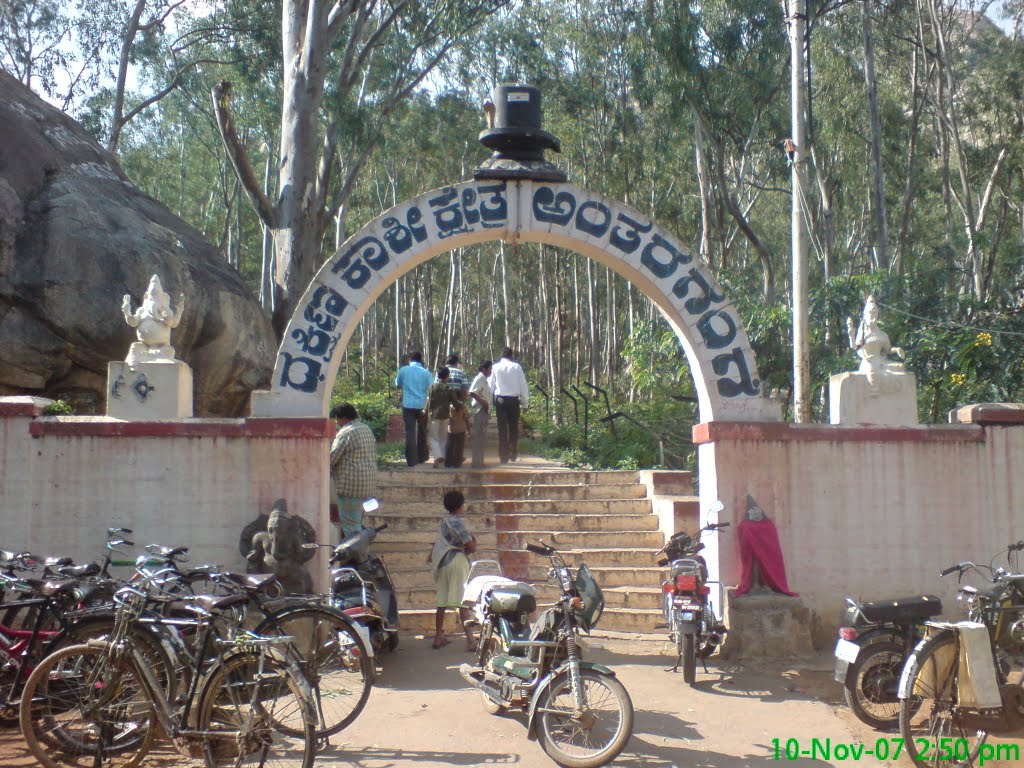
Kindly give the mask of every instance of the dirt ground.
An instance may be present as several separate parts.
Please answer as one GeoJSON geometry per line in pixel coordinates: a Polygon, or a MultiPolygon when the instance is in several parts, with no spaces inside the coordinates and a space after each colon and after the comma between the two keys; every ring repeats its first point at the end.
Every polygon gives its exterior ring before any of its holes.
{"type": "MultiPolygon", "coordinates": [[[[777,765],[804,768],[811,766],[911,766],[909,758],[883,762],[872,755],[879,739],[888,740],[898,734],[881,734],[861,724],[843,706],[840,686],[831,680],[831,657],[825,654],[798,664],[738,662],[710,663],[707,675],[699,667],[697,688],[684,685],[681,674],[664,671],[673,660],[662,656],[624,656],[597,649],[587,656],[614,669],[630,693],[635,709],[635,731],[624,753],[611,765],[632,768],[736,768],[777,765]],[[866,754],[809,758],[786,759],[785,746],[788,739],[798,739],[801,753],[810,750],[813,743],[863,747],[866,754]],[[779,739],[779,756],[775,757],[773,739],[779,739]]],[[[405,635],[397,652],[382,658],[383,674],[360,718],[317,757],[317,765],[363,768],[427,768],[431,766],[515,766],[519,768],[549,768],[554,765],[535,742],[527,741],[524,716],[490,716],[483,711],[477,692],[464,684],[456,669],[469,658],[461,638],[453,638],[450,646],[434,651],[428,639],[405,635]]],[[[16,728],[0,728],[0,768],[16,768],[33,765],[16,728]]],[[[185,765],[189,762],[162,750],[142,765],[185,765]]],[[[988,762],[990,768],[1008,768],[1011,762],[988,762]]]]}

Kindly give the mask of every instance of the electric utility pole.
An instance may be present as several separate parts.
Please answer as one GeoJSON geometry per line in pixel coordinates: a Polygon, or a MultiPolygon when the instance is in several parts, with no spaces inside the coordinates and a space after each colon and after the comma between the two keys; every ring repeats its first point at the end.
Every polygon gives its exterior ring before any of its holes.
{"type": "Polygon", "coordinates": [[[793,146],[790,150],[792,168],[791,172],[792,306],[794,384],[794,419],[798,424],[811,422],[808,324],[808,250],[805,212],[807,171],[806,164],[807,153],[805,123],[804,48],[806,24],[806,0],[788,0],[788,22],[791,51],[791,129],[793,146]]]}

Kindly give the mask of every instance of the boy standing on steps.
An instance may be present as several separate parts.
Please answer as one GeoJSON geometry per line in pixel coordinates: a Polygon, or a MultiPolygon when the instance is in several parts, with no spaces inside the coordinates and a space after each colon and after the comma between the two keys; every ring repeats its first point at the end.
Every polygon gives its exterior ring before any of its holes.
{"type": "Polygon", "coordinates": [[[435,617],[435,636],[431,647],[438,649],[449,643],[444,633],[444,618],[447,608],[457,608],[465,631],[468,651],[476,651],[477,641],[466,624],[471,616],[470,609],[462,606],[465,584],[469,574],[470,566],[467,555],[476,551],[476,540],[459,516],[465,511],[465,497],[460,491],[448,491],[443,498],[443,504],[448,513],[445,519],[440,524],[431,554],[434,578],[437,584],[437,607],[435,617]]]}
{"type": "Polygon", "coordinates": [[[450,417],[448,425],[448,434],[444,462],[446,468],[459,468],[465,461],[465,444],[470,431],[469,417],[466,405],[466,389],[459,389],[454,394],[454,399],[450,408],[450,417]]]}

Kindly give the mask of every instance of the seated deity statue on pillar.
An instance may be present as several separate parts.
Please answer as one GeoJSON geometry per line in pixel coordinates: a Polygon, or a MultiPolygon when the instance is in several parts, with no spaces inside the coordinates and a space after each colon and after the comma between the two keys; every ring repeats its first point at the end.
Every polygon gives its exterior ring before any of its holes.
{"type": "Polygon", "coordinates": [[[892,346],[888,334],[879,327],[879,308],[874,296],[868,296],[858,326],[851,317],[847,319],[847,328],[851,347],[860,359],[858,371],[830,376],[830,421],[834,424],[869,424],[903,426],[917,424],[916,377],[908,371],[903,363],[890,357],[905,358],[902,348],[892,346]]]}
{"type": "Polygon", "coordinates": [[[131,368],[135,368],[139,362],[175,360],[175,350],[170,344],[170,331],[179,325],[184,307],[184,294],[179,297],[177,308],[172,312],[170,304],[170,297],[163,289],[158,275],[153,274],[141,304],[132,312],[130,294],[124,294],[121,308],[126,321],[129,326],[136,329],[137,341],[131,345],[126,361],[131,368]]]}
{"type": "Polygon", "coordinates": [[[184,295],[180,296],[176,307],[172,312],[169,295],[163,290],[159,276],[153,274],[140,306],[133,310],[131,296],[124,294],[121,309],[128,326],[135,329],[137,341],[133,342],[124,361],[112,361],[108,364],[107,413],[111,417],[129,420],[161,420],[190,418],[193,414],[193,376],[189,366],[175,357],[175,350],[170,344],[171,331],[180,325],[184,307],[184,295]]]}
{"type": "Polygon", "coordinates": [[[902,362],[889,359],[890,354],[902,359],[905,355],[901,347],[892,347],[888,335],[878,325],[879,313],[878,306],[873,296],[869,296],[864,307],[861,320],[855,331],[853,318],[847,317],[847,325],[851,348],[855,350],[861,361],[857,372],[867,375],[869,384],[876,386],[881,386],[886,375],[905,373],[905,367],[902,362]]]}

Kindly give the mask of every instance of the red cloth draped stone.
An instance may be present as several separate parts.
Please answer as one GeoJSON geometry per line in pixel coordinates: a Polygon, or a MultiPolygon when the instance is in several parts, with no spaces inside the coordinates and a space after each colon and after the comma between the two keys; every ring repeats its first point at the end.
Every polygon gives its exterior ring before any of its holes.
{"type": "Polygon", "coordinates": [[[742,569],[741,579],[735,595],[747,594],[750,590],[756,560],[764,584],[777,592],[795,597],[800,595],[789,590],[782,553],[777,530],[773,522],[766,518],[760,521],[746,520],[741,521],[737,528],[742,569]]]}

